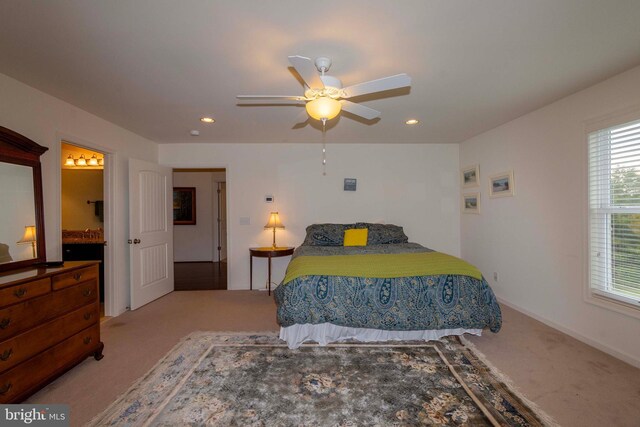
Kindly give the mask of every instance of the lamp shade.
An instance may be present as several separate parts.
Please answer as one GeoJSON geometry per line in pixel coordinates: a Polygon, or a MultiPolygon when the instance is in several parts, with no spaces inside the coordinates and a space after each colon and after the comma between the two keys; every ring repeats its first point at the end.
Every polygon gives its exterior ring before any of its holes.
{"type": "Polygon", "coordinates": [[[306,109],[308,114],[313,118],[317,120],[325,119],[329,120],[335,117],[340,113],[342,105],[339,101],[328,97],[320,97],[316,99],[311,101],[306,104],[306,109]]]}
{"type": "Polygon", "coordinates": [[[276,228],[281,229],[285,229],[285,227],[280,221],[279,217],[278,212],[271,212],[270,215],[269,219],[267,223],[264,228],[267,229],[276,228]]]}
{"type": "Polygon", "coordinates": [[[94,153],[93,155],[88,161],[88,165],[91,166],[98,166],[99,164],[97,156],[94,153]]]}
{"type": "Polygon", "coordinates": [[[79,158],[76,161],[76,166],[87,166],[87,162],[84,155],[82,153],[79,158]]]}
{"type": "Polygon", "coordinates": [[[34,226],[25,226],[24,234],[21,240],[20,240],[16,243],[28,243],[35,242],[36,240],[36,227],[34,226]]]}
{"type": "Polygon", "coordinates": [[[72,155],[70,154],[67,158],[64,164],[66,166],[75,166],[75,161],[72,155]]]}

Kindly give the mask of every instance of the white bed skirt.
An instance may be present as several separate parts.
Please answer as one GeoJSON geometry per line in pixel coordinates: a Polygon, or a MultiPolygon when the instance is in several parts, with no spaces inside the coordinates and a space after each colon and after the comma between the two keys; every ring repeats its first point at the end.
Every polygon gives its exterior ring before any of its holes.
{"type": "Polygon", "coordinates": [[[482,329],[470,329],[458,328],[454,329],[398,331],[346,327],[334,325],[330,323],[324,323],[322,324],[297,324],[287,327],[280,327],[280,339],[285,340],[289,348],[293,349],[297,348],[305,342],[310,341],[317,342],[320,346],[325,346],[329,343],[343,341],[352,339],[364,342],[389,341],[417,340],[424,341],[438,340],[445,336],[454,335],[462,335],[465,333],[481,336],[482,329]]]}

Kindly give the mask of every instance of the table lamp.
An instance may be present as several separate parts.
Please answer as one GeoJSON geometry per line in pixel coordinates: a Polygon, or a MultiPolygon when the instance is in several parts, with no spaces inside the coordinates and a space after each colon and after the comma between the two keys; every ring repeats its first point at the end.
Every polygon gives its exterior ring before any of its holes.
{"type": "Polygon", "coordinates": [[[285,229],[284,225],[281,223],[279,217],[278,212],[271,212],[270,215],[269,219],[267,223],[264,227],[264,229],[269,229],[273,228],[273,246],[274,250],[277,246],[276,245],[276,230],[277,228],[281,229],[285,229]]]}
{"type": "Polygon", "coordinates": [[[34,226],[25,226],[24,234],[22,238],[22,239],[17,242],[18,244],[22,244],[31,243],[32,248],[33,258],[36,258],[36,251],[35,247],[36,243],[36,227],[34,226]]]}

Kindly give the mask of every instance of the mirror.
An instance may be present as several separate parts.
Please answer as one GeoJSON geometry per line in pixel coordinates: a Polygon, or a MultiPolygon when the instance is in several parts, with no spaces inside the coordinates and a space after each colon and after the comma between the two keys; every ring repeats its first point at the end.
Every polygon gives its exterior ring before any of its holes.
{"type": "Polygon", "coordinates": [[[39,145],[25,137],[0,126],[0,184],[0,234],[0,271],[6,271],[30,266],[36,263],[45,261],[44,219],[42,205],[42,188],[40,162],[39,157],[48,149],[39,145]]]}

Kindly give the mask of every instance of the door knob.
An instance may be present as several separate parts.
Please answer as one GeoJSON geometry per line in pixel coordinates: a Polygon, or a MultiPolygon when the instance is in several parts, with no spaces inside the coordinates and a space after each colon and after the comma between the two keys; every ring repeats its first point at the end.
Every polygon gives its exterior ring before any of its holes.
{"type": "Polygon", "coordinates": [[[141,241],[140,239],[134,239],[133,242],[134,244],[138,244],[142,242],[141,241]]]}

